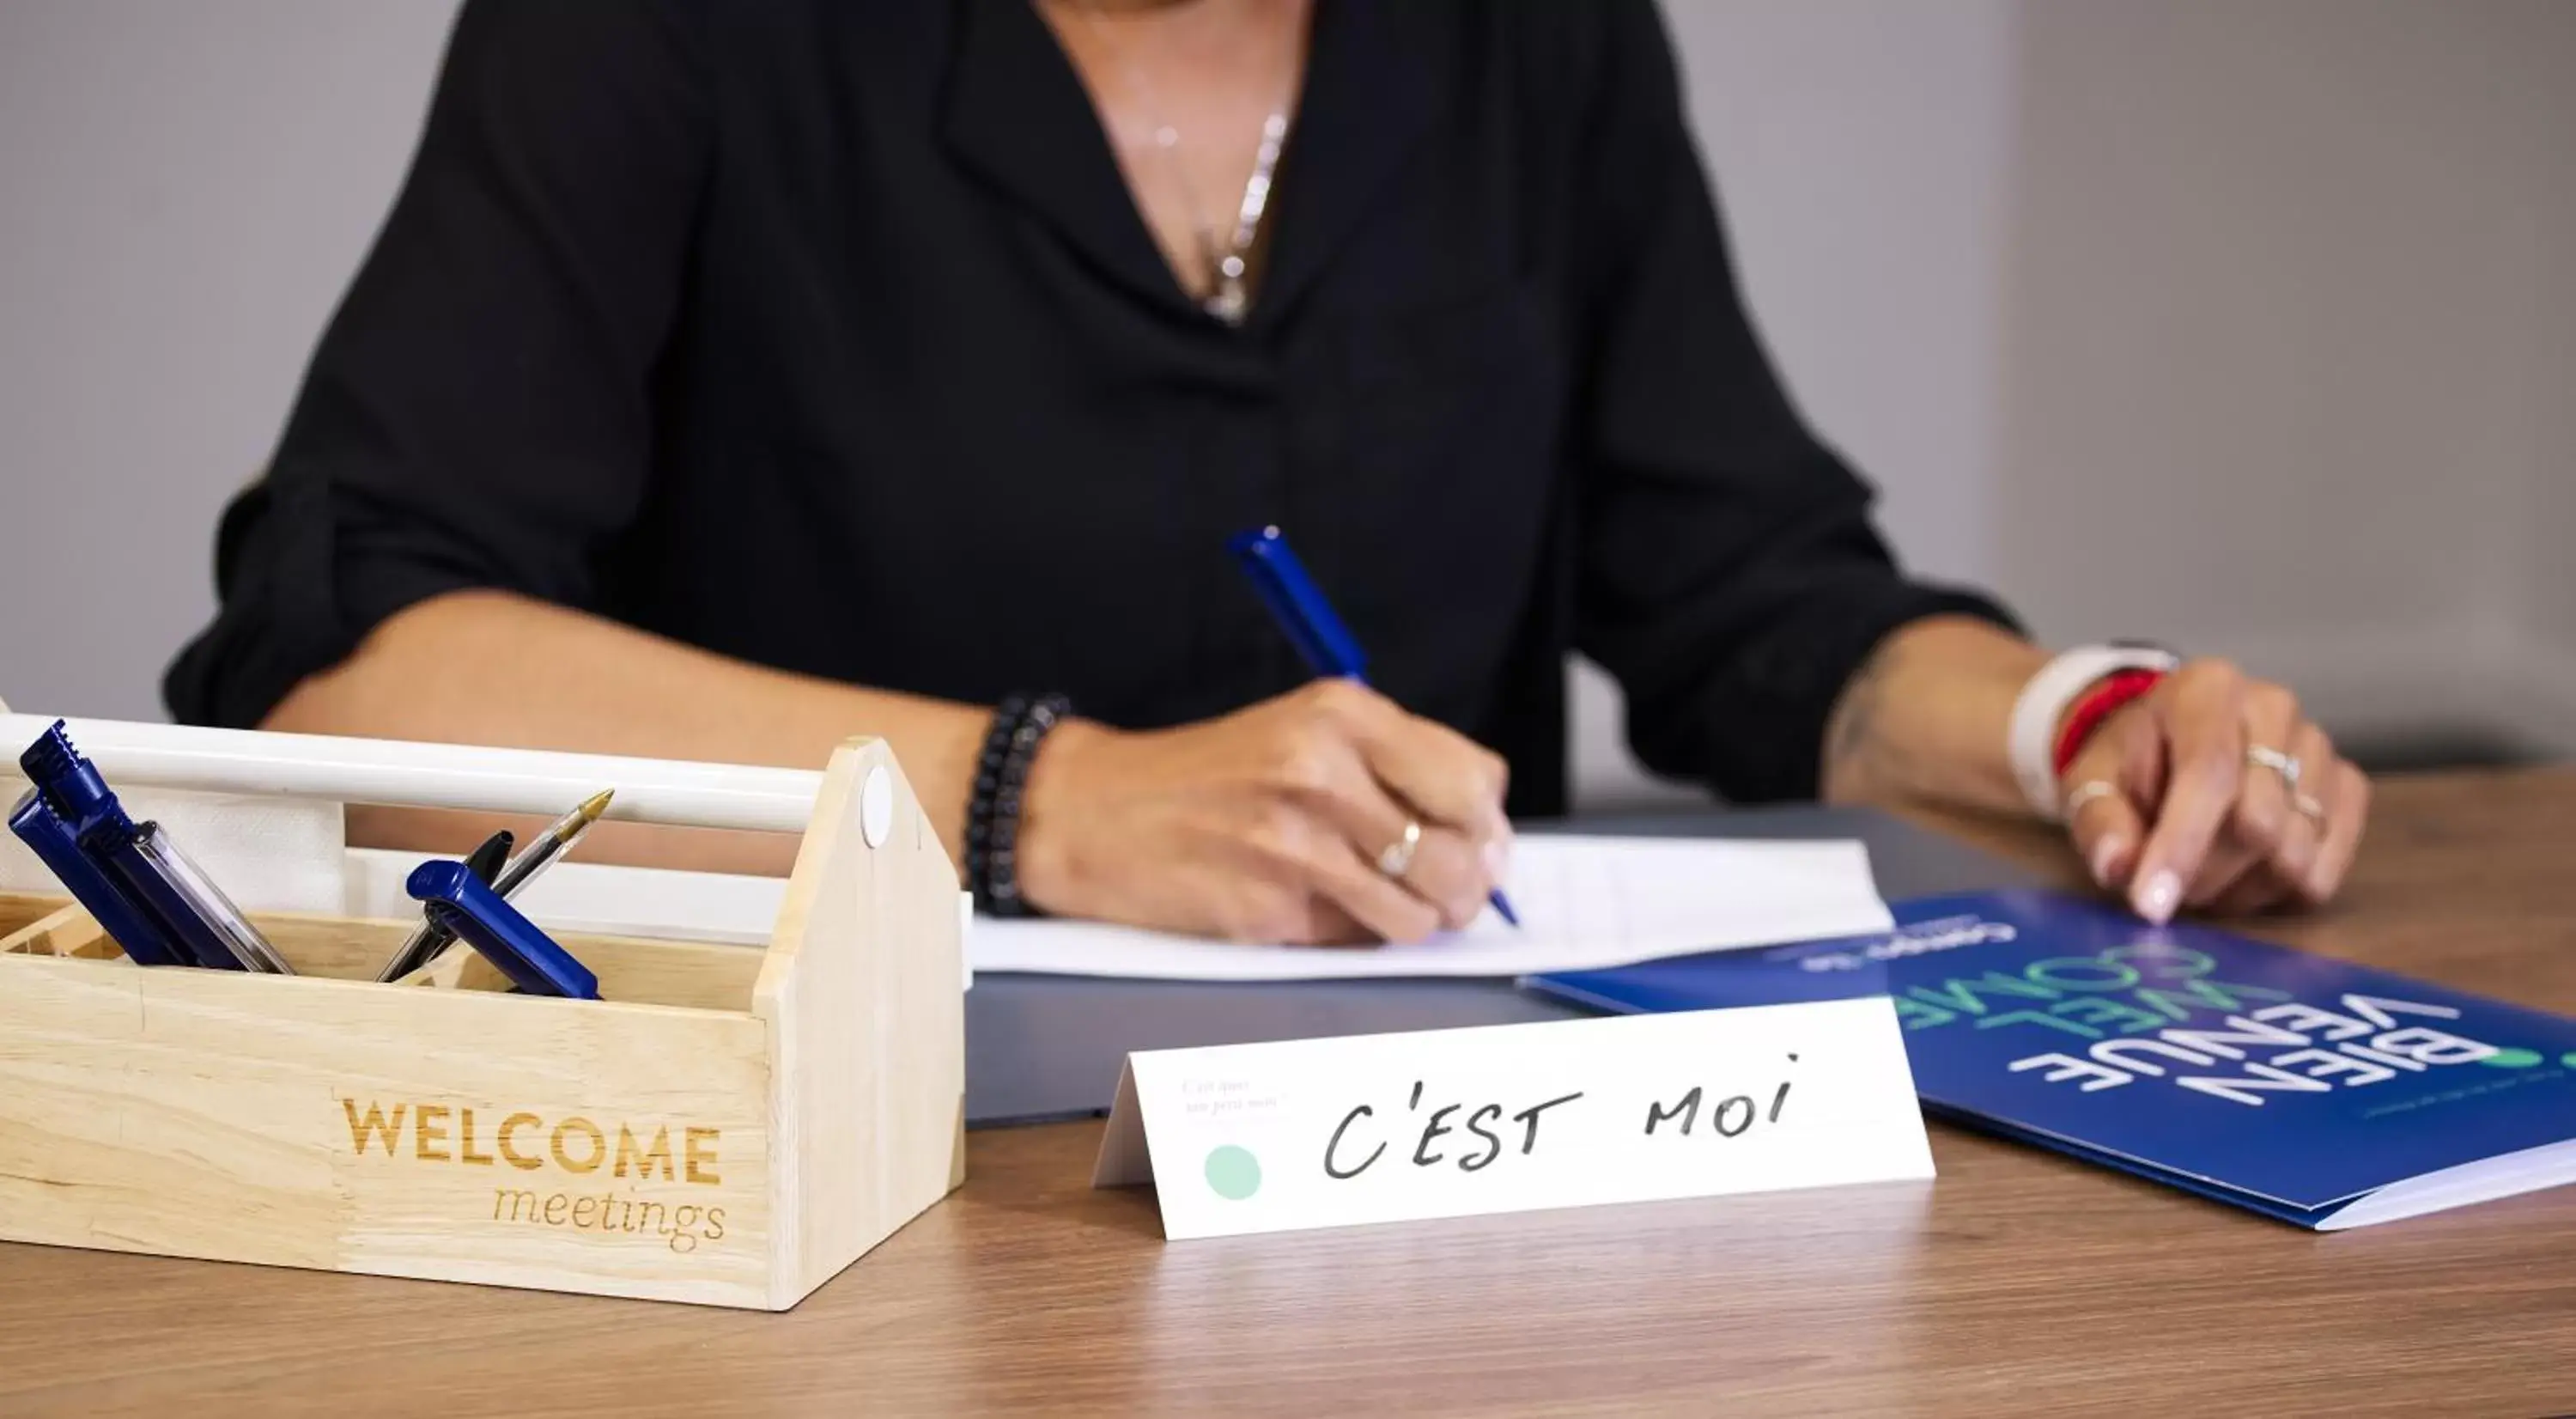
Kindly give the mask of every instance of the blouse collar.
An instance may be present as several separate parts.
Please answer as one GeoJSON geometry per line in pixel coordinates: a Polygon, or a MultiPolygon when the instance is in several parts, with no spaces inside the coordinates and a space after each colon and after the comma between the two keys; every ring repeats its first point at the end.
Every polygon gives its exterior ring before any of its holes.
{"type": "MultiPolygon", "coordinates": [[[[1315,0],[1304,89],[1274,185],[1268,259],[1246,329],[1256,334],[1279,323],[1359,228],[1385,188],[1417,160],[1453,82],[1457,37],[1420,0],[1315,0]]],[[[944,139],[958,158],[1050,227],[1092,265],[1139,297],[1215,325],[1181,290],[1138,211],[1079,76],[1030,0],[961,0],[942,117],[944,139]]]]}

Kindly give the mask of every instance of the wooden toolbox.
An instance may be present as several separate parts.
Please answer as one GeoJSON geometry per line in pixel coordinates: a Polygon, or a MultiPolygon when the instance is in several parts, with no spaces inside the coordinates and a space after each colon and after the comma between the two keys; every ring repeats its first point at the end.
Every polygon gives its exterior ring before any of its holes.
{"type": "MultiPolygon", "coordinates": [[[[86,914],[60,897],[0,894],[0,1238],[15,1241],[776,1310],[789,1308],[963,1181],[963,974],[956,874],[883,743],[853,741],[810,781],[810,818],[766,948],[556,932],[599,977],[601,1001],[522,997],[462,953],[392,985],[372,977],[419,921],[249,911],[298,976],[134,967],[86,914]]],[[[497,751],[454,791],[393,800],[512,811],[528,805],[483,791],[516,761],[541,759],[565,781],[620,788],[617,760],[497,751]]],[[[119,788],[157,759],[90,751],[119,788]]],[[[309,794],[317,773],[292,769],[262,774],[309,794]]]]}

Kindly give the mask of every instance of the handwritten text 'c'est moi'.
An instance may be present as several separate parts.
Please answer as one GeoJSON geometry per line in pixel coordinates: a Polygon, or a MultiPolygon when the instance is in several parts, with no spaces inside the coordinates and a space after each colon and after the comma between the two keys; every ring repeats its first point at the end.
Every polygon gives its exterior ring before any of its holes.
{"type": "MultiPolygon", "coordinates": [[[[1394,1133],[1394,1142],[1412,1141],[1409,1162],[1418,1169],[1450,1164],[1466,1174],[1481,1171],[1509,1152],[1524,1157],[1536,1153],[1548,1111],[1582,1102],[1588,1095],[1581,1089],[1542,1100],[1508,1113],[1504,1102],[1444,1103],[1423,1114],[1425,1084],[1417,1079],[1409,1091],[1402,1128],[1394,1133]],[[1451,1120],[1463,1110],[1466,1116],[1453,1127],[1451,1120]]],[[[1784,1079],[1771,1092],[1766,1110],[1751,1092],[1724,1096],[1708,1107],[1709,1092],[1696,1084],[1670,1102],[1650,1098],[1642,1109],[1642,1132],[1647,1136],[1687,1136],[1705,1116],[1710,1137],[1732,1138],[1743,1134],[1758,1122],[1778,1124],[1792,1087],[1784,1079]]],[[[1336,1182],[1359,1178],[1389,1154],[1390,1136],[1377,1122],[1377,1107],[1363,1102],[1343,1113],[1324,1146],[1322,1164],[1326,1176],[1336,1182]]]]}

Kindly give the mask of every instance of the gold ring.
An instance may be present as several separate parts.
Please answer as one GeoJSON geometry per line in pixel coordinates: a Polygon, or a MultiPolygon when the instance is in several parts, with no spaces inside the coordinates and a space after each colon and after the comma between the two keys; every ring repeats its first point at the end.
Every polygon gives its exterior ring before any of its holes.
{"type": "Polygon", "coordinates": [[[1385,877],[1401,880],[1408,871],[1422,836],[1423,828],[1418,820],[1408,820],[1400,838],[1383,849],[1377,856],[1375,865],[1385,877]]]}
{"type": "Polygon", "coordinates": [[[2108,780],[2092,779],[2079,784],[2067,794],[2063,811],[2066,818],[2072,820],[2085,807],[2097,800],[2119,796],[2119,789],[2108,780]]]}

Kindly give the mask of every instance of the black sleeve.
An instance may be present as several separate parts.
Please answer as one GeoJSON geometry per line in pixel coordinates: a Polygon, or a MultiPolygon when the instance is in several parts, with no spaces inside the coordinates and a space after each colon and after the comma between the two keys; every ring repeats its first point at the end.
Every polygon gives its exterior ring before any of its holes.
{"type": "Polygon", "coordinates": [[[218,617],[170,667],[164,695],[181,722],[252,725],[301,679],[344,658],[372,626],[405,606],[447,590],[491,586],[578,607],[592,598],[594,553],[635,516],[648,469],[648,377],[672,319],[709,146],[700,69],[678,18],[642,0],[470,0],[460,11],[414,165],[386,225],[321,343],[268,473],[227,508],[217,539],[218,617]]]}
{"type": "Polygon", "coordinates": [[[1825,727],[1838,693],[1880,639],[1905,622],[1938,613],[1969,613],[2011,627],[2009,616],[1985,598],[1905,580],[1869,519],[1870,489],[1805,427],[1780,386],[1742,306],[1712,195],[1684,126],[1672,55],[1651,0],[1620,0],[1612,12],[1591,141],[1598,184],[1590,208],[1597,247],[1581,437],[1586,441],[1576,643],[1620,681],[1628,699],[1628,738],[1642,761],[1658,773],[1707,783],[1737,802],[1814,796],[1825,727]]]}

